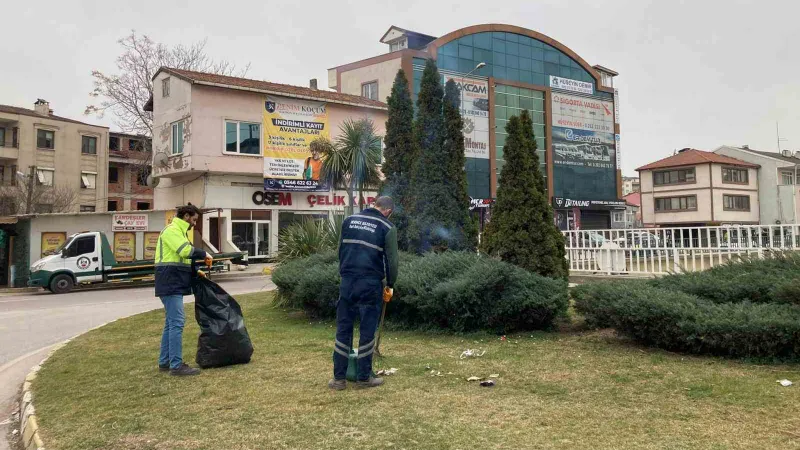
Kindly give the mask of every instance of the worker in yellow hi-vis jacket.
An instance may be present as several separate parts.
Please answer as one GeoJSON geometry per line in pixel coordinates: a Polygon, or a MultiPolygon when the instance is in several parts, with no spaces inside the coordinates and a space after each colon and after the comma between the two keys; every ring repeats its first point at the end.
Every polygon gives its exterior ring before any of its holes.
{"type": "Polygon", "coordinates": [[[158,363],[160,371],[169,371],[170,375],[179,376],[196,375],[200,373],[199,369],[191,367],[184,363],[182,357],[182,333],[185,322],[183,303],[183,296],[191,294],[191,282],[193,274],[193,260],[204,260],[207,266],[211,265],[212,257],[203,250],[193,247],[188,237],[189,230],[195,226],[200,215],[199,209],[190,203],[177,209],[177,214],[172,221],[161,233],[157,242],[155,260],[155,295],[161,299],[166,313],[158,363]]]}

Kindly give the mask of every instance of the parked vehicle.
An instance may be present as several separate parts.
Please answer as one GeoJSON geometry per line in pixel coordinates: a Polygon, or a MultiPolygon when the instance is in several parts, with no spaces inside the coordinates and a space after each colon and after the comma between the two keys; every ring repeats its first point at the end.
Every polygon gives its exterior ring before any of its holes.
{"type": "MultiPolygon", "coordinates": [[[[141,260],[121,263],[116,261],[107,237],[101,232],[85,232],[71,235],[56,253],[38,260],[32,265],[28,286],[45,288],[57,294],[70,292],[78,284],[87,284],[147,280],[153,278],[155,270],[155,260],[141,260]]],[[[220,271],[226,261],[240,265],[247,265],[247,252],[232,252],[213,254],[214,264],[210,271],[220,271]]]]}

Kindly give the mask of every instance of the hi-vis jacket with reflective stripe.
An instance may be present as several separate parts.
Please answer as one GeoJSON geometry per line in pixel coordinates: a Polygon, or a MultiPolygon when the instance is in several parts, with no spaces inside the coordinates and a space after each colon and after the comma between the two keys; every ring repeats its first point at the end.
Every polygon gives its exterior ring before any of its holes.
{"type": "Polygon", "coordinates": [[[175,216],[172,221],[160,234],[157,244],[155,258],[155,296],[178,295],[191,295],[192,260],[204,259],[206,255],[204,251],[193,247],[188,238],[189,223],[175,216]]]}
{"type": "Polygon", "coordinates": [[[381,280],[385,277],[387,286],[393,287],[398,275],[398,249],[396,228],[377,209],[370,208],[344,219],[339,247],[340,275],[344,278],[376,279],[381,280]]]}

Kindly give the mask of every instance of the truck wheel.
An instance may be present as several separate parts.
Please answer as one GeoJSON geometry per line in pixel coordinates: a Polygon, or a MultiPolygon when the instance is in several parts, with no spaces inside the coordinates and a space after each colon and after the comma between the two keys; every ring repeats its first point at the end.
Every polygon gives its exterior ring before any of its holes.
{"type": "Polygon", "coordinates": [[[71,291],[74,285],[73,281],[70,275],[62,274],[53,278],[50,284],[50,289],[52,293],[59,294],[66,293],[71,291]]]}

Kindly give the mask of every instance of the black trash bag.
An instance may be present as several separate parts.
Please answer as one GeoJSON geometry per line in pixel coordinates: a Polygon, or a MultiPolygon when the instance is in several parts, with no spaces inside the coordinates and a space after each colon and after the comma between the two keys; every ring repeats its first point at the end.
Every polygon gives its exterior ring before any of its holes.
{"type": "Polygon", "coordinates": [[[195,296],[195,317],[201,331],[198,341],[196,363],[202,368],[220,367],[230,365],[248,363],[253,353],[253,346],[246,328],[240,306],[228,293],[217,284],[207,278],[195,277],[192,284],[192,290],[195,296]]]}

